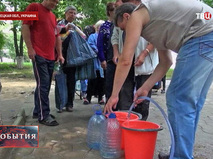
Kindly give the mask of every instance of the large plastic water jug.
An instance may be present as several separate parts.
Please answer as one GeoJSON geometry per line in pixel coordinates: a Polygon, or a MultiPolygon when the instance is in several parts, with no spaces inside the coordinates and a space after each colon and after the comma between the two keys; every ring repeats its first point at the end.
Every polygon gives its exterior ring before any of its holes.
{"type": "Polygon", "coordinates": [[[122,154],[121,147],[121,128],[119,123],[117,119],[116,120],[116,115],[113,113],[111,113],[107,119],[105,121],[103,125],[102,132],[101,142],[100,149],[100,153],[103,158],[108,159],[113,159],[120,158],[122,154]]]}
{"type": "Polygon", "coordinates": [[[96,110],[94,115],[90,118],[88,125],[87,138],[87,143],[88,147],[92,149],[99,150],[100,148],[101,132],[101,130],[105,120],[105,116],[103,115],[102,114],[101,110],[96,110]]]}

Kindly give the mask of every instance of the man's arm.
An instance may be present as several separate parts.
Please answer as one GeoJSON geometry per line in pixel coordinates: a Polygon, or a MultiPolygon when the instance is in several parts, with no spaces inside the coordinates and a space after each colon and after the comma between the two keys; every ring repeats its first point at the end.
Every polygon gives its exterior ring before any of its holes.
{"type": "Polygon", "coordinates": [[[165,75],[172,64],[172,59],[171,52],[168,50],[158,50],[159,59],[159,63],[155,69],[153,73],[146,81],[137,91],[135,94],[134,100],[138,105],[141,101],[142,100],[137,100],[138,97],[143,96],[147,96],[148,93],[152,88],[155,84],[157,82],[161,80],[165,75]]]}
{"type": "Polygon", "coordinates": [[[71,30],[76,30],[81,37],[85,39],[86,37],[87,36],[83,33],[84,32],[79,29],[81,28],[79,28],[75,25],[73,23],[69,23],[65,26],[63,26],[57,25],[57,28],[59,33],[62,34],[66,33],[68,30],[73,29],[71,30]]]}
{"type": "Polygon", "coordinates": [[[118,101],[118,95],[131,67],[133,58],[134,56],[135,49],[138,43],[142,30],[144,25],[148,23],[149,19],[149,15],[147,9],[145,8],[141,8],[133,13],[127,23],[126,30],[126,34],[124,46],[123,50],[118,62],[116,69],[112,94],[110,98],[105,106],[104,112],[112,112],[112,107],[115,108],[118,101]]]}
{"type": "Polygon", "coordinates": [[[147,19],[148,18],[149,18],[148,12],[147,10],[143,8],[143,12],[141,14],[141,9],[137,11],[133,12],[129,20],[128,21],[126,28],[126,34],[125,41],[124,45],[123,50],[119,59],[118,64],[116,70],[115,76],[113,89],[112,96],[118,96],[118,94],[127,76],[129,71],[132,64],[133,56],[134,58],[135,49],[138,43],[141,33],[144,24],[145,26],[147,19]],[[147,15],[147,17],[144,16],[147,15]]]}
{"type": "Polygon", "coordinates": [[[111,39],[111,41],[113,49],[113,61],[116,65],[117,64],[119,55],[119,29],[121,28],[115,27],[114,26],[113,33],[111,39]]]}
{"type": "Polygon", "coordinates": [[[111,37],[111,41],[112,45],[113,45],[117,44],[118,46],[119,42],[119,29],[118,31],[119,28],[118,27],[114,27],[113,30],[112,36],[111,37]]]}
{"type": "Polygon", "coordinates": [[[56,36],[56,44],[55,48],[56,46],[56,51],[58,56],[57,57],[57,61],[55,62],[59,62],[59,61],[63,64],[64,63],[64,59],[62,55],[62,44],[61,37],[60,36],[56,36]]]}
{"type": "Polygon", "coordinates": [[[35,54],[36,55],[35,51],[32,45],[31,39],[30,26],[26,24],[23,24],[22,27],[22,35],[24,40],[27,47],[28,53],[29,58],[32,60],[36,59],[35,58],[35,54]]]}
{"type": "Polygon", "coordinates": [[[117,66],[118,59],[120,55],[119,53],[119,49],[118,44],[114,44],[113,46],[112,44],[113,50],[113,61],[117,66]]]}
{"type": "Polygon", "coordinates": [[[135,62],[135,66],[139,66],[143,64],[145,59],[147,55],[150,55],[148,54],[154,50],[154,46],[150,43],[148,43],[148,44],[144,50],[142,50],[142,51],[138,57],[136,58],[135,62]]]}

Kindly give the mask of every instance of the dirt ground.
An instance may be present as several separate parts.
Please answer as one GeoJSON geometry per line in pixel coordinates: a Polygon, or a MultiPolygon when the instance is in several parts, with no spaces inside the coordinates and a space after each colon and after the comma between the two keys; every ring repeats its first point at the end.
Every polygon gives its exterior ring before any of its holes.
{"type": "MultiPolygon", "coordinates": [[[[0,96],[0,120],[2,120],[4,125],[11,125],[15,119],[16,114],[21,108],[26,100],[28,96],[33,94],[35,87],[35,80],[31,79],[20,78],[14,79],[2,77],[1,82],[3,87],[0,96]]],[[[213,137],[213,108],[212,106],[213,102],[212,98],[213,90],[213,85],[212,85],[207,97],[205,105],[202,111],[200,120],[196,136],[195,149],[194,147],[195,153],[195,159],[211,159],[213,155],[213,143],[212,145],[213,137]]],[[[170,143],[168,139],[168,131],[167,126],[164,125],[164,131],[158,135],[158,141],[159,145],[156,149],[159,151],[168,151],[170,143]]],[[[151,121],[158,123],[163,123],[162,117],[159,118],[159,113],[157,112],[155,107],[151,106],[149,111],[151,111],[150,116],[151,121]]],[[[165,101],[165,96],[159,93],[152,96],[154,100],[158,101],[161,106],[166,110],[165,101]]]]}
{"type": "Polygon", "coordinates": [[[23,99],[22,97],[28,95],[34,91],[35,85],[35,80],[31,79],[20,78],[14,79],[3,77],[1,77],[2,88],[1,97],[1,98],[5,100],[13,98],[19,98],[21,97],[23,99]]]}
{"type": "Polygon", "coordinates": [[[2,91],[0,97],[0,114],[1,118],[0,120],[2,120],[4,125],[8,125],[12,124],[14,120],[17,113],[18,113],[22,106],[28,96],[34,92],[35,85],[35,81],[32,79],[18,78],[14,79],[3,77],[1,77],[2,91]],[[16,103],[15,105],[13,104],[16,103]]]}

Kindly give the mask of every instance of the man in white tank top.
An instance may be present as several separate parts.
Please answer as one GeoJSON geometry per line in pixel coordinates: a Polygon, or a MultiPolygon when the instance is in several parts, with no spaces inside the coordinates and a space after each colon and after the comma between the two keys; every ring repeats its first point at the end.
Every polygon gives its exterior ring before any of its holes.
{"type": "MultiPolygon", "coordinates": [[[[175,145],[174,156],[171,154],[170,158],[177,159],[193,159],[193,147],[195,139],[195,134],[199,118],[200,112],[204,104],[206,96],[213,80],[213,18],[210,17],[213,15],[213,9],[205,4],[195,0],[144,0],[131,15],[126,26],[126,37],[122,53],[117,66],[112,94],[105,107],[104,112],[112,112],[112,108],[115,108],[118,100],[118,94],[131,66],[136,46],[141,35],[158,49],[159,57],[160,61],[154,72],[146,82],[139,88],[135,94],[134,100],[137,105],[142,101],[137,99],[140,96],[146,96],[149,91],[154,85],[158,81],[164,76],[172,64],[170,49],[178,53],[175,70],[174,70],[172,79],[166,95],[169,120],[173,130],[175,138],[175,145]]],[[[121,24],[123,19],[121,18],[116,21],[121,24]]],[[[118,9],[122,10],[122,6],[120,6],[118,9]]]]}

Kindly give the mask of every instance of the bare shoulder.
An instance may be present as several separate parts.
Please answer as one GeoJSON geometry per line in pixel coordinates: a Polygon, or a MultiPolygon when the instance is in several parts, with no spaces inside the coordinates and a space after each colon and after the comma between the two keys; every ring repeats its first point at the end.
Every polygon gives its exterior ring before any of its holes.
{"type": "Polygon", "coordinates": [[[150,17],[148,11],[146,7],[141,7],[141,8],[133,12],[131,16],[141,22],[143,26],[147,24],[150,20],[150,17]]]}

